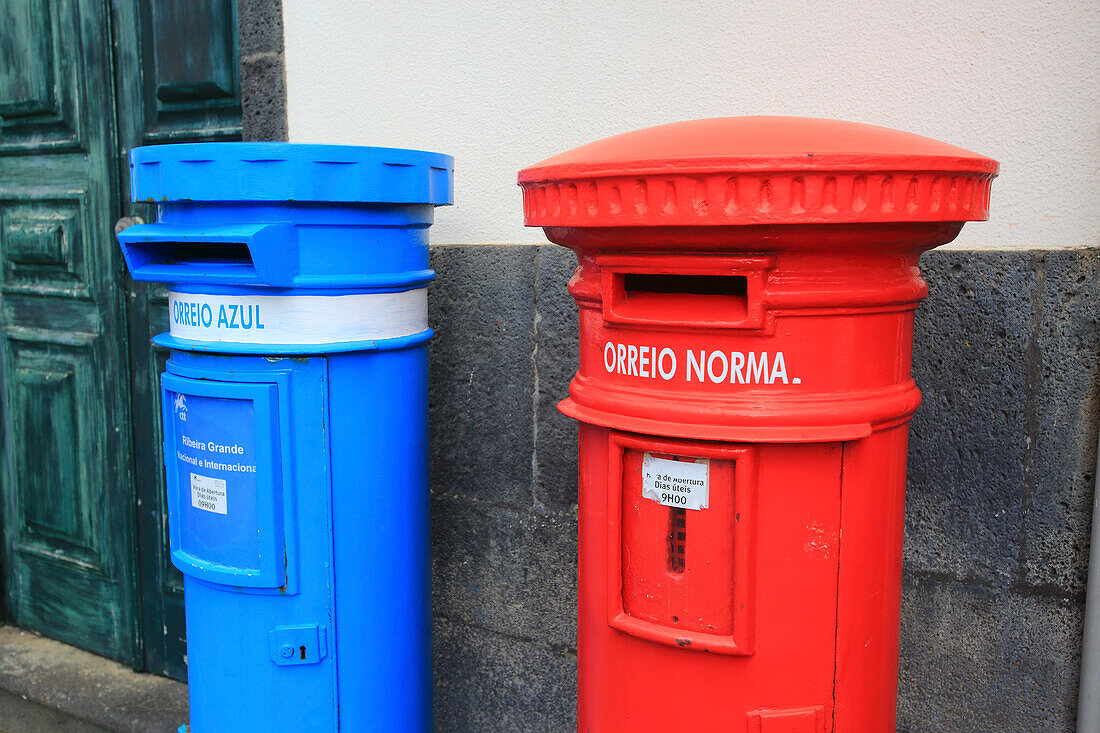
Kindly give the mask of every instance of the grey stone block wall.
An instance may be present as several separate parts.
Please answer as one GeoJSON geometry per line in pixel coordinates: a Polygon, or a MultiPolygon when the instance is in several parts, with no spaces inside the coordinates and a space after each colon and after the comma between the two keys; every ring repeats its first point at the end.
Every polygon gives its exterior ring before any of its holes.
{"type": "MultiPolygon", "coordinates": [[[[914,372],[925,402],[911,426],[898,728],[907,733],[1073,731],[1100,396],[1100,268],[1097,249],[1014,251],[933,251],[921,263],[932,292],[917,316],[914,372]]],[[[430,316],[437,335],[431,346],[432,527],[436,729],[440,731],[568,731],[575,730],[576,428],[555,409],[577,364],[576,309],[564,288],[574,266],[573,254],[557,246],[435,246],[430,316]]]]}
{"type": "Polygon", "coordinates": [[[251,141],[286,141],[288,137],[287,125],[282,0],[238,0],[239,64],[242,104],[242,138],[251,141]]]}
{"type": "Polygon", "coordinates": [[[575,428],[553,409],[554,395],[561,395],[576,362],[575,308],[563,288],[573,266],[571,252],[532,246],[434,247],[431,266],[439,273],[430,293],[430,321],[437,333],[430,346],[430,391],[433,596],[436,730],[444,731],[564,731],[574,729],[576,664],[576,526],[575,428]]]}
{"type": "Polygon", "coordinates": [[[921,260],[931,293],[917,315],[913,372],[925,399],[912,424],[909,460],[899,713],[900,731],[1074,731],[1100,401],[1100,265],[1096,248],[1018,251],[933,251],[921,260]]]}

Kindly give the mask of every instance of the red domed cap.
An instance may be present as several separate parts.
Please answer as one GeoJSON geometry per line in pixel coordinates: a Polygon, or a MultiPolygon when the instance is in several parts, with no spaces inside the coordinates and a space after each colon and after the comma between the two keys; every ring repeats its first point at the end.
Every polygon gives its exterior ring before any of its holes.
{"type": "Polygon", "coordinates": [[[999,168],[996,161],[955,146],[888,128],[834,120],[788,117],[730,117],[679,122],[621,134],[572,149],[519,172],[527,226],[649,226],[961,221],[988,219],[990,182],[999,168]]]}

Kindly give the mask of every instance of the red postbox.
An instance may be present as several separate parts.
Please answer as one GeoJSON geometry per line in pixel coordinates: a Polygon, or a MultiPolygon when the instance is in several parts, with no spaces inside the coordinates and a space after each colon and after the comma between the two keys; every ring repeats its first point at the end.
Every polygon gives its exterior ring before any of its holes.
{"type": "Polygon", "coordinates": [[[986,219],[997,162],[957,147],[887,128],[829,120],[750,116],[681,122],[618,135],[568,151],[520,172],[526,225],[543,227],[549,240],[575,250],[579,265],[568,285],[580,308],[580,365],[560,410],[579,421],[579,731],[733,731],[751,733],[893,733],[895,724],[907,426],[921,399],[910,374],[914,310],[928,290],[917,269],[921,252],[955,239],[965,221],[986,219]]]}

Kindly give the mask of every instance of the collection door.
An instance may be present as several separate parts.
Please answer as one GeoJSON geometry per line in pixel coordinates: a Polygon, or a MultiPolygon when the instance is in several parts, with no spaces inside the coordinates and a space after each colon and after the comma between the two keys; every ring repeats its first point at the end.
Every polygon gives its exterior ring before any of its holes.
{"type": "Polygon", "coordinates": [[[113,234],[120,217],[152,217],[147,207],[129,205],[127,154],[134,145],[240,137],[236,2],[219,0],[5,0],[6,22],[0,24],[0,431],[0,565],[2,614],[15,624],[141,668],[178,677],[185,675],[182,605],[179,577],[167,560],[156,380],[164,358],[149,346],[150,335],[166,328],[164,292],[129,281],[113,234]]]}

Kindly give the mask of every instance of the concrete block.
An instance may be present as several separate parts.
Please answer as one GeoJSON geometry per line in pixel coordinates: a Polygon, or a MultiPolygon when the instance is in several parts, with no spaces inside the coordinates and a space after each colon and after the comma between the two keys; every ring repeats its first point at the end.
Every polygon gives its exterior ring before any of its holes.
{"type": "Polygon", "coordinates": [[[1037,596],[1022,596],[1000,589],[908,576],[905,581],[902,603],[902,629],[898,719],[899,733],[930,733],[986,731],[1001,733],[1070,733],[1074,732],[1083,608],[1075,601],[1037,596]]]}
{"type": "Polygon", "coordinates": [[[555,649],[534,641],[499,635],[489,631],[436,617],[433,626],[434,635],[435,683],[434,706],[435,730],[439,733],[569,733],[575,730],[576,654],[555,649]]]}
{"type": "Polygon", "coordinates": [[[1079,595],[1085,592],[1096,462],[1097,428],[1100,408],[1100,248],[1079,248],[1038,252],[1041,280],[1041,312],[1035,325],[1035,388],[1029,491],[1026,498],[1023,528],[1023,572],[1025,582],[1057,592],[1079,595]]]}
{"type": "Polygon", "coordinates": [[[534,326],[535,247],[487,246],[438,246],[431,249],[432,267],[439,273],[429,293],[429,322],[437,332],[429,347],[430,466],[434,492],[455,493],[525,507],[531,507],[534,458],[534,326]]]}
{"type": "Polygon", "coordinates": [[[242,107],[242,135],[244,140],[275,141],[284,141],[288,140],[286,109],[286,93],[282,55],[261,55],[242,60],[240,64],[242,107]]]}
{"type": "Polygon", "coordinates": [[[538,248],[537,314],[536,319],[537,371],[536,502],[553,509],[569,509],[577,504],[577,421],[561,415],[556,404],[568,395],[568,385],[578,366],[578,324],[576,303],[565,287],[576,266],[576,257],[571,251],[559,246],[545,245],[538,248]]]}
{"type": "Polygon", "coordinates": [[[283,21],[281,0],[238,0],[239,53],[241,58],[246,59],[258,53],[283,53],[283,21]]]}
{"type": "Polygon", "coordinates": [[[576,590],[577,532],[575,516],[528,513],[458,497],[434,496],[431,504],[433,587],[433,613],[509,635],[533,639],[562,648],[576,649],[576,590]]]}
{"type": "Polygon", "coordinates": [[[923,402],[911,424],[910,436],[905,558],[908,567],[1007,586],[1015,580],[1018,567],[1020,523],[1024,491],[1027,442],[1025,410],[1028,396],[1027,354],[1035,280],[1029,255],[1021,252],[946,250],[929,252],[922,260],[922,270],[931,290],[915,318],[914,377],[923,394],[923,402]]]}

